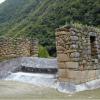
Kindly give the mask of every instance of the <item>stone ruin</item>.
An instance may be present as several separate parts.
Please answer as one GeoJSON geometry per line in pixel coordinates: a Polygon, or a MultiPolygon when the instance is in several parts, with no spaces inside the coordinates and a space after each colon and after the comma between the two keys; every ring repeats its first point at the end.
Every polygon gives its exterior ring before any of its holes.
{"type": "Polygon", "coordinates": [[[59,70],[58,75],[59,73],[59,78],[58,78],[60,83],[64,83],[66,84],[68,82],[78,84],[93,80],[100,78],[99,75],[100,77],[100,30],[96,28],[86,26],[82,26],[78,27],[77,26],[69,27],[65,26],[65,27],[58,28],[56,31],[56,37],[57,53],[57,57],[59,70]]]}
{"type": "Polygon", "coordinates": [[[10,38],[5,38],[1,37],[0,40],[0,58],[4,58],[9,57],[7,58],[14,57],[22,57],[25,56],[23,57],[28,56],[38,56],[38,41],[34,39],[24,38],[18,38],[14,39],[10,38]]]}

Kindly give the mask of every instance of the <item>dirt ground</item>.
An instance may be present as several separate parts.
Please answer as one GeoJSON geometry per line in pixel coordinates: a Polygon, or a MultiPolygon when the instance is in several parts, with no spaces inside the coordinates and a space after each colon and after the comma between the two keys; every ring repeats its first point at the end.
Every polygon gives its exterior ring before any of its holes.
{"type": "Polygon", "coordinates": [[[40,87],[34,86],[30,84],[20,83],[21,82],[7,81],[0,81],[0,100],[100,100],[100,89],[99,89],[88,91],[81,92],[73,94],[67,94],[58,92],[56,89],[48,88],[44,87],[40,87]]]}

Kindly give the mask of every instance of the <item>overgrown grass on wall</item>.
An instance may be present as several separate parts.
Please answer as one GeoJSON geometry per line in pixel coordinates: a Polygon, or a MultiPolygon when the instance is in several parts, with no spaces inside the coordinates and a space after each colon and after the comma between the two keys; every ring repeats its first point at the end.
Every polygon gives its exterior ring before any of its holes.
{"type": "Polygon", "coordinates": [[[47,58],[50,57],[50,56],[46,48],[41,45],[39,45],[39,51],[38,56],[43,58],[47,58]]]}

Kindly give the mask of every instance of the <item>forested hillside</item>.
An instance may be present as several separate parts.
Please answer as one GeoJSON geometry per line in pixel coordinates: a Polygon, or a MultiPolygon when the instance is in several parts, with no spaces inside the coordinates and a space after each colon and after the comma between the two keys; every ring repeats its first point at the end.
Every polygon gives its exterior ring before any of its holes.
{"type": "Polygon", "coordinates": [[[66,22],[80,22],[83,24],[91,25],[99,27],[100,25],[100,0],[6,0],[4,3],[0,4],[0,35],[7,36],[15,37],[24,36],[36,38],[40,39],[39,40],[40,44],[44,45],[50,52],[56,50],[55,49],[55,34],[54,36],[55,29],[59,27],[60,26],[65,25],[66,22]]]}

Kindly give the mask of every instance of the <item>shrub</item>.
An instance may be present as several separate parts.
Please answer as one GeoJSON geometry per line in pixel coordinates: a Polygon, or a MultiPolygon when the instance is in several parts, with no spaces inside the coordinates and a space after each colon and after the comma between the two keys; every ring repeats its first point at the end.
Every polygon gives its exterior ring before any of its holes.
{"type": "Polygon", "coordinates": [[[40,45],[39,46],[39,52],[38,56],[43,58],[47,58],[50,57],[48,52],[46,48],[40,45]]]}

